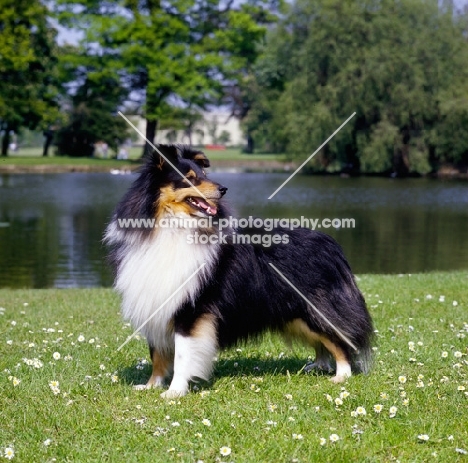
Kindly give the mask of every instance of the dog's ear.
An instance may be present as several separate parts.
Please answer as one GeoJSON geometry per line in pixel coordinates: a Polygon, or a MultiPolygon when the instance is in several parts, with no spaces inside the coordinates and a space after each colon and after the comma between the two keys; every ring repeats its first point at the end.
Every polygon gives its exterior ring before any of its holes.
{"type": "Polygon", "coordinates": [[[210,163],[208,159],[205,154],[201,151],[193,149],[189,147],[184,146],[180,148],[180,152],[181,156],[185,159],[191,160],[203,168],[209,167],[210,163]]]}
{"type": "Polygon", "coordinates": [[[150,159],[150,163],[156,168],[160,170],[169,165],[168,161],[173,164],[177,164],[179,153],[176,145],[170,145],[158,144],[155,149],[151,155],[150,159]]]}

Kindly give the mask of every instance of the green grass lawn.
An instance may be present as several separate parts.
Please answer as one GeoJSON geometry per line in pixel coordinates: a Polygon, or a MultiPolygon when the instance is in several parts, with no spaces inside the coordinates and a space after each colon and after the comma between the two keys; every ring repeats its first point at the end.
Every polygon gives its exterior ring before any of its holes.
{"type": "Polygon", "coordinates": [[[285,161],[287,157],[283,154],[257,154],[259,153],[252,154],[248,154],[242,153],[241,149],[233,148],[229,148],[225,150],[204,150],[205,153],[210,160],[215,161],[221,160],[249,162],[250,161],[285,161]]]}
{"type": "MultiPolygon", "coordinates": [[[[11,153],[6,157],[0,157],[0,166],[5,165],[31,166],[52,165],[67,165],[96,166],[121,167],[131,165],[141,157],[142,147],[132,147],[129,152],[129,160],[124,160],[93,158],[80,158],[64,156],[54,156],[42,157],[42,148],[22,148],[16,153],[11,153]]],[[[224,150],[205,150],[208,157],[213,161],[227,161],[247,164],[252,161],[286,161],[285,155],[271,154],[259,154],[249,155],[242,153],[240,149],[233,148],[224,150]]]]}
{"type": "Polygon", "coordinates": [[[468,272],[407,276],[360,276],[359,281],[374,319],[377,332],[374,369],[368,376],[354,376],[342,385],[331,384],[327,376],[301,373],[311,351],[298,345],[292,352],[276,336],[266,336],[262,343],[244,345],[220,354],[211,384],[200,384],[186,397],[173,401],[161,400],[158,390],[136,392],[131,385],[146,381],[150,373],[145,340],[133,340],[121,350],[116,350],[133,331],[120,319],[118,298],[110,289],[48,290],[0,290],[0,376],[0,452],[11,446],[15,453],[13,461],[70,462],[279,462],[390,462],[467,461],[468,441],[468,272]],[[221,455],[223,446],[231,449],[230,455],[221,455]]]}
{"type": "Polygon", "coordinates": [[[64,156],[54,156],[42,157],[42,148],[22,148],[16,153],[11,153],[6,157],[0,157],[0,167],[4,165],[12,165],[20,167],[25,166],[80,166],[101,167],[116,168],[130,166],[135,164],[135,160],[140,156],[141,150],[132,149],[130,153],[130,160],[105,159],[97,158],[87,158],[89,157],[80,158],[64,156]]]}

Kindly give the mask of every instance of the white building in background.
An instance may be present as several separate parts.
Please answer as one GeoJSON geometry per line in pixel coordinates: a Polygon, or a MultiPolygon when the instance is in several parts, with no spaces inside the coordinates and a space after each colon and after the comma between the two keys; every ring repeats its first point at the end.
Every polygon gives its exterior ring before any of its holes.
{"type": "MultiPolygon", "coordinates": [[[[241,130],[239,120],[230,116],[230,112],[217,111],[219,112],[205,112],[203,120],[196,124],[192,131],[191,138],[191,143],[196,146],[217,144],[229,146],[243,146],[246,142],[245,138],[241,130]]],[[[156,136],[156,143],[179,143],[190,144],[190,136],[182,130],[175,131],[173,130],[158,130],[156,136]]],[[[131,120],[138,122],[134,125],[144,134],[146,129],[146,120],[140,117],[132,117],[131,120]]],[[[139,136],[136,144],[140,145],[144,145],[144,139],[139,136]]]]}

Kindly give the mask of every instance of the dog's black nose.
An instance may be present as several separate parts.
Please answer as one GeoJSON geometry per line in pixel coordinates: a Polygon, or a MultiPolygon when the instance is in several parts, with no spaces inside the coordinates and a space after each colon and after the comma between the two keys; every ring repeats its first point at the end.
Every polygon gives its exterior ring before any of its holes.
{"type": "Polygon", "coordinates": [[[227,192],[228,188],[223,186],[221,186],[220,185],[219,190],[221,194],[222,195],[223,195],[227,192]]]}

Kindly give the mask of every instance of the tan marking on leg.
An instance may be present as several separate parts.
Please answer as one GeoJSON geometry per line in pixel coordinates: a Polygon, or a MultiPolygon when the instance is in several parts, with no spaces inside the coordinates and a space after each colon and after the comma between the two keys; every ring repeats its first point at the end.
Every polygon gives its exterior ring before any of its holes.
{"type": "Polygon", "coordinates": [[[320,335],[317,333],[312,331],[303,320],[299,319],[295,319],[285,325],[284,330],[284,334],[289,337],[294,337],[299,339],[304,342],[313,346],[320,342],[320,335]]]}
{"type": "Polygon", "coordinates": [[[284,332],[286,336],[293,336],[309,344],[315,348],[317,353],[321,350],[316,348],[318,344],[322,344],[334,358],[336,362],[337,371],[335,377],[330,379],[334,382],[343,382],[347,377],[351,376],[351,367],[343,350],[324,335],[316,332],[312,331],[304,321],[300,319],[296,319],[285,325],[284,332]]]}
{"type": "Polygon", "coordinates": [[[147,384],[152,384],[155,386],[160,386],[164,378],[167,374],[171,362],[167,354],[161,354],[152,348],[151,356],[152,360],[152,374],[147,384]]]}
{"type": "Polygon", "coordinates": [[[336,376],[332,377],[331,380],[332,382],[337,383],[343,382],[351,376],[351,366],[347,359],[345,354],[343,350],[337,345],[323,335],[321,337],[321,341],[328,351],[332,354],[335,359],[336,363],[336,376]]]}
{"type": "Polygon", "coordinates": [[[195,338],[204,337],[208,337],[215,340],[217,339],[216,323],[216,319],[214,315],[205,313],[197,320],[195,322],[190,332],[190,336],[195,338]]]}
{"type": "Polygon", "coordinates": [[[152,373],[147,383],[139,385],[134,386],[134,389],[138,390],[142,390],[160,387],[164,386],[163,385],[164,379],[167,374],[171,364],[172,363],[169,355],[165,354],[161,354],[154,349],[150,347],[150,353],[152,361],[152,373]]]}

